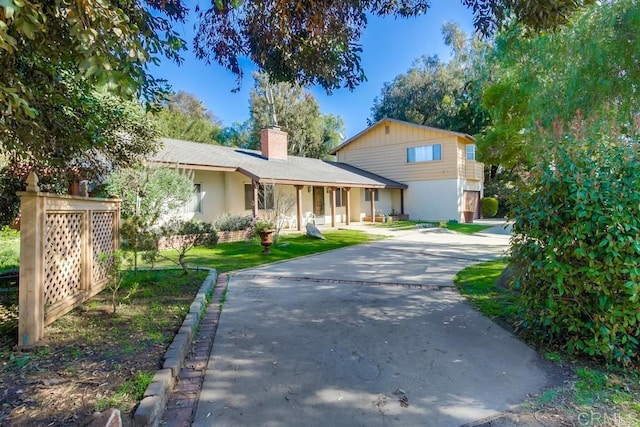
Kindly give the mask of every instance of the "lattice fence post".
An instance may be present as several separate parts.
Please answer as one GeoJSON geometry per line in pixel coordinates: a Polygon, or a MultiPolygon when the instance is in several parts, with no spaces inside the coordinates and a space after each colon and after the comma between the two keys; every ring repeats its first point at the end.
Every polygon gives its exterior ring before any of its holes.
{"type": "Polygon", "coordinates": [[[44,256],[45,212],[46,195],[39,192],[37,176],[32,171],[27,180],[27,191],[18,193],[21,203],[21,231],[19,296],[18,347],[30,347],[39,341],[43,336],[44,324],[44,256]]]}

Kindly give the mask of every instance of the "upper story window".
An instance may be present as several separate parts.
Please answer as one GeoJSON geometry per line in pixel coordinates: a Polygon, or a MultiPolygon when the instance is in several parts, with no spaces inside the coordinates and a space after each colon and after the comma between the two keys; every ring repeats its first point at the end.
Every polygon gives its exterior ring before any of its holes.
{"type": "Polygon", "coordinates": [[[429,145],[414,147],[407,148],[407,162],[409,163],[431,161],[442,160],[442,144],[432,144],[434,145],[429,145]]]}
{"type": "Polygon", "coordinates": [[[476,145],[474,144],[467,144],[466,147],[466,160],[476,161],[476,145]]]}

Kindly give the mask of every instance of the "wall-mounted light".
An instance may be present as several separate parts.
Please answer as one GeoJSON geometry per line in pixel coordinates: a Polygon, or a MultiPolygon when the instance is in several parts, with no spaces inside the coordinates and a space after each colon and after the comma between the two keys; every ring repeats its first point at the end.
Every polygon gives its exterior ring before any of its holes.
{"type": "Polygon", "coordinates": [[[311,193],[312,189],[311,190],[311,186],[307,186],[307,189],[308,193],[311,193]]]}

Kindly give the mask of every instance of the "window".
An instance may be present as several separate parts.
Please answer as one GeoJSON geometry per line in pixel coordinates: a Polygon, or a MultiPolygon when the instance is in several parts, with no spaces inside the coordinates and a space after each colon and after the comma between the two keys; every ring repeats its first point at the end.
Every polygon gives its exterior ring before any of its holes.
{"type": "Polygon", "coordinates": [[[342,207],[346,206],[347,199],[346,190],[342,188],[338,188],[336,191],[336,207],[342,207]]]}
{"type": "MultiPolygon", "coordinates": [[[[371,202],[370,191],[369,189],[365,189],[365,201],[367,202],[371,202]]],[[[379,201],[379,191],[380,190],[376,189],[374,191],[374,201],[379,201]]]]}
{"type": "Polygon", "coordinates": [[[476,145],[474,144],[467,144],[466,147],[466,159],[468,160],[475,161],[476,159],[476,145]]]}
{"type": "Polygon", "coordinates": [[[407,149],[407,162],[409,163],[440,160],[442,159],[442,144],[434,144],[432,145],[428,145],[416,147],[412,147],[407,149]]]}
{"type": "MultiPolygon", "coordinates": [[[[274,201],[274,184],[259,184],[258,193],[258,209],[274,209],[275,204],[274,201]]],[[[245,184],[245,209],[250,210],[253,208],[253,184],[245,184]]]]}
{"type": "Polygon", "coordinates": [[[202,206],[201,202],[202,198],[201,188],[201,184],[194,184],[191,199],[184,207],[184,212],[189,213],[202,213],[202,206]]]}

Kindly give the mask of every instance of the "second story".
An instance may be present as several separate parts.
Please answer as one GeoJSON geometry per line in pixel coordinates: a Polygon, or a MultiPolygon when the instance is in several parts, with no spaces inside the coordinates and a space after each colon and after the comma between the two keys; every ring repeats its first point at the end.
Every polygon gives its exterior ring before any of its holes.
{"type": "Polygon", "coordinates": [[[400,182],[407,183],[414,181],[433,181],[457,179],[483,182],[483,164],[476,161],[476,146],[473,137],[466,134],[434,128],[388,118],[384,118],[347,140],[331,152],[337,156],[337,161],[347,163],[400,182]]]}

